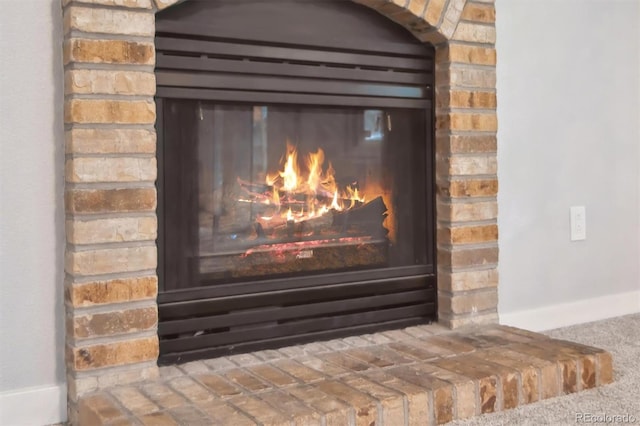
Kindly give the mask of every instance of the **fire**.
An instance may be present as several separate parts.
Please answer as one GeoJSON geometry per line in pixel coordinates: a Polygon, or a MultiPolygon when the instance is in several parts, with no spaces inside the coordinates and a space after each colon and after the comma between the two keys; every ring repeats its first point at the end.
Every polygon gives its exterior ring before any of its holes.
{"type": "Polygon", "coordinates": [[[284,183],[282,188],[286,191],[295,191],[298,187],[298,176],[299,172],[297,166],[297,152],[294,150],[288,155],[284,170],[278,174],[283,178],[284,183]]]}
{"type": "Polygon", "coordinates": [[[340,211],[353,208],[360,204],[365,202],[365,198],[355,183],[347,186],[342,191],[338,186],[335,177],[335,171],[330,162],[324,170],[325,155],[323,150],[319,148],[316,152],[308,154],[304,161],[306,168],[303,172],[298,163],[298,153],[296,148],[287,143],[287,153],[283,161],[283,169],[275,173],[266,175],[265,183],[272,188],[271,203],[278,207],[285,206],[289,209],[280,212],[280,217],[287,220],[298,222],[321,216],[332,210],[340,211]]]}

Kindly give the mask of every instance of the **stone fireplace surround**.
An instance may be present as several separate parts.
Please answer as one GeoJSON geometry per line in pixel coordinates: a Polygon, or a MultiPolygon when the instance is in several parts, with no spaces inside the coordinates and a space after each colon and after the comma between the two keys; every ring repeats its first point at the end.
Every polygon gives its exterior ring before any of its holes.
{"type": "MultiPolygon", "coordinates": [[[[152,378],[158,374],[157,304],[156,195],[155,124],[154,32],[155,12],[171,6],[179,0],[61,0],[64,9],[65,121],[65,171],[66,251],[65,255],[66,353],[68,395],[71,406],[81,396],[100,388],[152,378]]],[[[497,264],[498,260],[496,132],[495,15],[493,0],[353,0],[374,9],[410,30],[418,39],[436,45],[436,150],[438,285],[439,323],[448,328],[497,322],[497,264]]]]}

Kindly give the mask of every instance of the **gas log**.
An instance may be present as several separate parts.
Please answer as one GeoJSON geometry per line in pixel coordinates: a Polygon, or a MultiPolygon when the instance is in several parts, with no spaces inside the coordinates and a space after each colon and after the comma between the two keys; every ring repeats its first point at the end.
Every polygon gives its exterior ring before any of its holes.
{"type": "Polygon", "coordinates": [[[387,232],[383,225],[387,209],[381,196],[362,204],[351,209],[339,211],[332,209],[321,215],[298,221],[275,215],[270,218],[258,217],[255,225],[257,236],[261,238],[279,238],[307,235],[325,235],[329,232],[333,232],[339,235],[349,235],[351,230],[357,230],[359,234],[374,236],[386,235],[387,232]]]}
{"type": "Polygon", "coordinates": [[[324,231],[328,230],[333,224],[333,212],[330,211],[325,214],[297,222],[275,215],[269,221],[259,216],[256,221],[256,233],[259,238],[264,238],[268,237],[275,238],[292,237],[295,235],[305,235],[320,234],[324,231]]]}

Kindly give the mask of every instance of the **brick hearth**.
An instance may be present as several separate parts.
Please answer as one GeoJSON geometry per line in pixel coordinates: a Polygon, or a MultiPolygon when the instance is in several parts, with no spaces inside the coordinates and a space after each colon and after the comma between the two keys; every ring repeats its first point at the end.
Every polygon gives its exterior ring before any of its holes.
{"type": "Polygon", "coordinates": [[[426,426],[503,410],[609,383],[612,379],[612,363],[610,353],[597,349],[505,326],[487,326],[449,333],[440,326],[419,326],[405,329],[208,360],[160,368],[160,378],[133,385],[113,387],[81,397],[79,404],[79,423],[90,425],[140,424],[149,425],[322,425],[415,425],[426,426]]]}

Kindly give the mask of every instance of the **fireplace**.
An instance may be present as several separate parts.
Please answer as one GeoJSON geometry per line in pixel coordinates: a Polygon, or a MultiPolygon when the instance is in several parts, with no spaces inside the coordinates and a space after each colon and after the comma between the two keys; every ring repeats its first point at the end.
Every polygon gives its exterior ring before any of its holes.
{"type": "Polygon", "coordinates": [[[257,2],[247,14],[247,2],[188,2],[158,14],[156,40],[159,224],[159,327],[161,362],[176,362],[436,320],[434,241],[434,196],[433,111],[434,50],[392,22],[365,7],[350,2],[300,1],[257,2]],[[333,34],[321,33],[321,27],[335,26],[333,34]],[[372,40],[370,30],[376,28],[378,36],[372,40]]]}
{"type": "MultiPolygon", "coordinates": [[[[138,381],[158,374],[159,337],[215,339],[209,328],[195,325],[189,331],[168,329],[169,314],[186,325],[204,318],[189,312],[197,298],[205,305],[217,299],[220,312],[234,300],[235,316],[227,316],[228,323],[255,311],[245,304],[253,281],[247,280],[167,291],[158,261],[164,263],[164,239],[163,191],[156,191],[164,169],[158,166],[164,141],[162,102],[192,102],[195,113],[190,119],[200,123],[198,101],[204,114],[212,108],[296,108],[303,114],[313,106],[319,111],[359,110],[363,123],[354,125],[367,138],[372,136],[371,128],[389,132],[384,114],[391,114],[391,134],[399,130],[398,112],[435,109],[435,137],[428,161],[435,159],[435,217],[425,219],[426,242],[435,221],[436,247],[425,245],[427,265],[413,265],[421,271],[392,280],[384,273],[393,273],[395,268],[366,268],[341,272],[313,272],[300,277],[273,277],[260,283],[266,306],[276,306],[269,314],[284,312],[282,306],[272,305],[270,297],[292,291],[285,284],[294,282],[300,291],[309,291],[315,280],[325,280],[315,295],[345,298],[365,282],[369,289],[435,292],[435,282],[429,283],[437,272],[437,322],[448,327],[497,322],[497,288],[498,282],[496,121],[494,8],[492,1],[439,0],[398,2],[389,0],[353,0],[370,25],[355,25],[353,14],[341,13],[327,22],[327,13],[308,2],[292,2],[276,16],[267,16],[261,6],[278,2],[238,1],[245,17],[239,25],[221,7],[188,25],[180,24],[182,12],[169,16],[172,10],[209,1],[149,0],[125,1],[63,0],[64,15],[65,225],[65,286],[67,378],[71,410],[81,395],[112,384],[138,381]],[[309,6],[315,19],[300,23],[291,19],[297,5],[309,6]],[[296,27],[297,38],[264,39],[266,33],[281,34],[286,27],[296,27]],[[273,55],[273,51],[298,46],[297,57],[273,55]],[[225,51],[203,52],[200,48],[215,39],[225,51]],[[276,85],[270,90],[257,89],[260,74],[276,85]],[[279,84],[275,70],[284,70],[294,80],[279,84]],[[370,82],[379,82],[382,74],[387,84],[372,93],[370,82]],[[212,88],[209,64],[220,65],[212,88]],[[166,77],[179,77],[187,69],[191,76],[167,84],[166,77]],[[263,48],[272,51],[264,60],[254,60],[263,48]],[[352,288],[348,289],[328,280],[333,276],[352,288]],[[346,54],[328,64],[336,49],[346,54]],[[190,68],[175,68],[176,61],[190,68]],[[343,280],[358,273],[358,280],[343,280]],[[428,72],[435,62],[435,75],[428,72]],[[186,52],[182,42],[193,49],[186,52]],[[374,61],[364,65],[364,57],[374,61]]],[[[290,133],[271,141],[275,154],[265,173],[284,171],[280,158],[287,155],[287,141],[297,149],[300,174],[308,173],[305,157],[323,147],[325,175],[330,161],[343,191],[351,181],[349,168],[328,148],[290,133]]],[[[384,292],[369,296],[383,302],[394,295],[384,292]]],[[[322,340],[321,330],[307,331],[307,338],[322,340]]],[[[366,333],[368,324],[353,325],[351,331],[366,333]]],[[[348,7],[349,1],[326,1],[336,7],[348,7]]],[[[262,185],[257,175],[240,179],[262,185]]],[[[385,201],[388,215],[399,211],[385,201]]],[[[380,142],[368,140],[361,145],[371,147],[380,142]]],[[[357,175],[359,194],[365,182],[357,175]]],[[[375,310],[366,315],[375,318],[382,316],[375,310]]],[[[274,345],[283,336],[271,336],[274,345]]]]}

